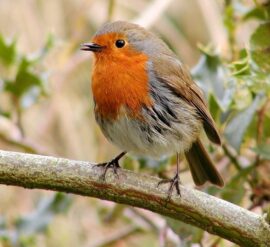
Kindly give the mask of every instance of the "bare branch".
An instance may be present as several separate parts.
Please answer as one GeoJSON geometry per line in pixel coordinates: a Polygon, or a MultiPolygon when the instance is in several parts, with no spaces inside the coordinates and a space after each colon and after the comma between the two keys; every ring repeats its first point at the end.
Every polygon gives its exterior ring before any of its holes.
{"type": "Polygon", "coordinates": [[[60,158],[51,157],[4,151],[0,151],[0,183],[4,184],[21,186],[27,188],[36,188],[67,192],[87,196],[89,196],[147,209],[152,211],[193,225],[243,246],[269,246],[270,240],[270,226],[263,217],[240,207],[202,192],[181,186],[181,198],[177,196],[173,196],[171,201],[166,204],[165,201],[167,188],[157,188],[158,178],[135,173],[130,171],[124,170],[119,171],[119,178],[115,177],[112,173],[108,173],[106,182],[103,182],[100,178],[102,172],[100,168],[96,167],[94,169],[93,164],[82,161],[76,161],[60,158]]]}
{"type": "Polygon", "coordinates": [[[173,0],[166,0],[168,1],[160,0],[154,0],[135,20],[132,21],[135,23],[143,26],[146,28],[148,28],[152,26],[155,22],[165,11],[169,6],[172,1],[173,0]]]}

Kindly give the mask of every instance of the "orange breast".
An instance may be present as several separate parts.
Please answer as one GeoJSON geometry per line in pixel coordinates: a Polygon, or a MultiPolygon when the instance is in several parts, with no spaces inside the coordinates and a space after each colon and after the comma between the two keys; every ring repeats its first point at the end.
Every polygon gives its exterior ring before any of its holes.
{"type": "Polygon", "coordinates": [[[149,94],[149,88],[147,70],[146,71],[147,56],[143,54],[134,54],[133,51],[127,51],[124,53],[115,55],[113,54],[108,54],[97,56],[95,64],[92,79],[92,89],[94,98],[96,105],[96,110],[103,118],[110,119],[116,119],[120,113],[120,109],[124,106],[128,108],[130,113],[135,117],[140,117],[140,112],[143,105],[150,106],[152,103],[149,94]]]}

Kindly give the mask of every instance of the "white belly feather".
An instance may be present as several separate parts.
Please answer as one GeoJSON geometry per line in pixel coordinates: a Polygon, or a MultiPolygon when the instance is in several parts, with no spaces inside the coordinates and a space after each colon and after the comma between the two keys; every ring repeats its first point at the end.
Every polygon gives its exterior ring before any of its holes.
{"type": "Polygon", "coordinates": [[[182,106],[176,110],[177,115],[182,118],[176,122],[171,122],[170,128],[162,123],[158,123],[159,128],[154,128],[160,120],[157,121],[144,113],[145,122],[135,119],[131,119],[125,110],[121,111],[120,117],[114,121],[102,120],[97,115],[96,117],[98,122],[105,136],[114,144],[124,151],[130,152],[140,156],[149,156],[157,159],[161,157],[161,156],[173,154],[177,152],[182,153],[186,152],[190,148],[192,143],[198,138],[202,129],[202,124],[195,115],[193,108],[192,110],[182,106]]]}

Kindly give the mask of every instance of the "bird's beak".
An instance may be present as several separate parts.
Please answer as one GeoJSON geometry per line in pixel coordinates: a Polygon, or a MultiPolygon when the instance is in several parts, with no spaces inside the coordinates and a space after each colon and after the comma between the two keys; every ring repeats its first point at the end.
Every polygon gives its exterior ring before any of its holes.
{"type": "Polygon", "coordinates": [[[81,50],[87,51],[98,52],[102,51],[105,46],[102,46],[95,43],[85,43],[81,45],[81,50]]]}

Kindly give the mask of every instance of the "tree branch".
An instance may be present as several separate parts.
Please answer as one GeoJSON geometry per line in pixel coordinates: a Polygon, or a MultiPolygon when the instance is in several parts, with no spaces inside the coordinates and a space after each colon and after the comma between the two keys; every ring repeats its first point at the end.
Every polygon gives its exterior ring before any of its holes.
{"type": "Polygon", "coordinates": [[[152,211],[193,225],[243,246],[269,246],[270,240],[270,226],[263,217],[240,207],[202,192],[181,186],[181,198],[178,196],[173,196],[171,202],[165,203],[167,188],[157,188],[158,178],[141,174],[136,174],[130,171],[124,170],[119,171],[119,179],[109,172],[105,183],[100,178],[102,171],[101,169],[88,162],[71,160],[60,158],[4,151],[0,151],[0,183],[8,185],[12,185],[21,186],[27,188],[35,188],[61,191],[108,200],[120,203],[147,209],[152,211]]]}

